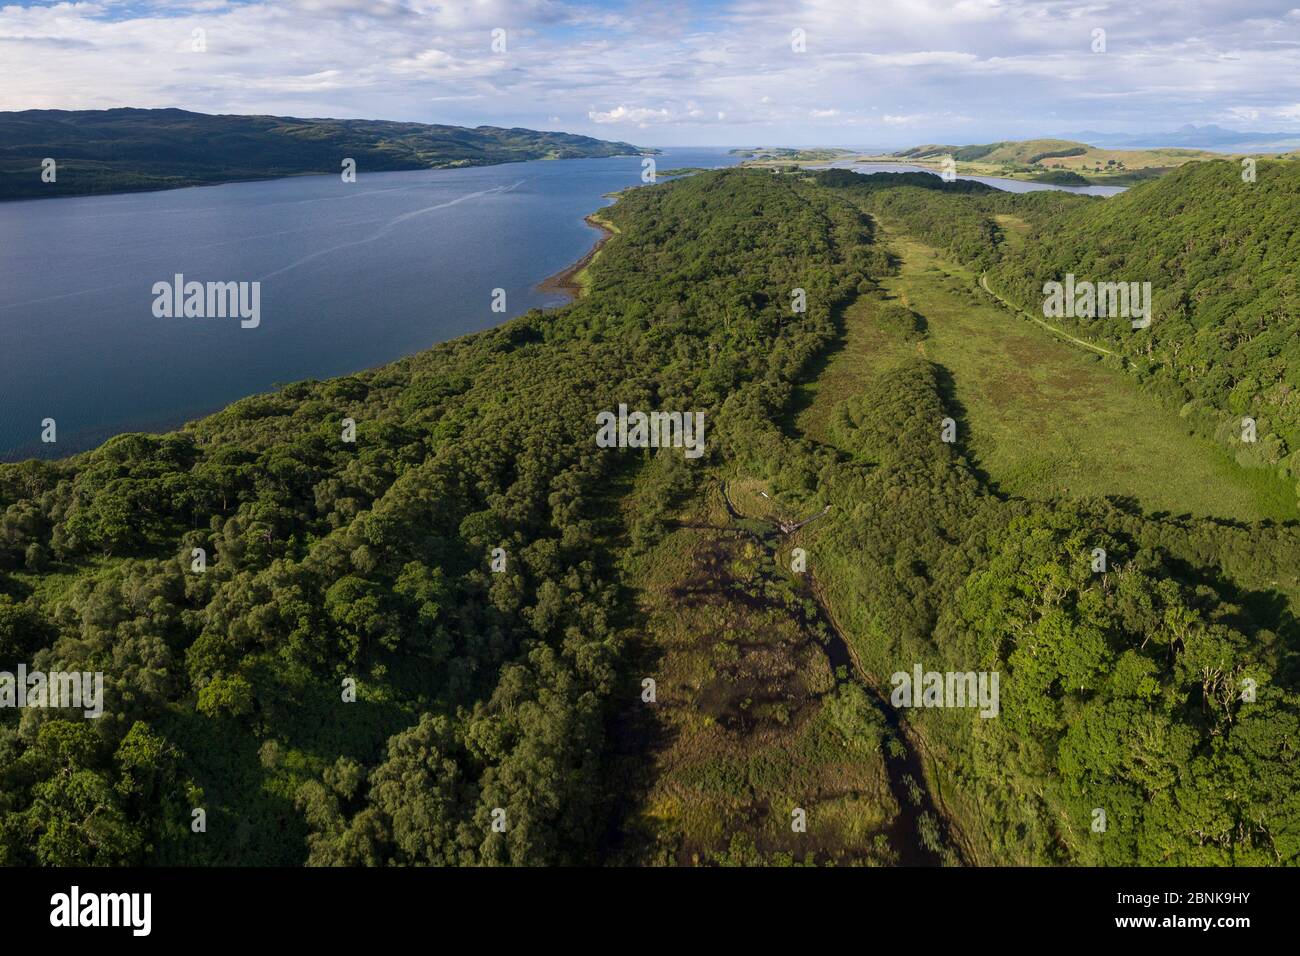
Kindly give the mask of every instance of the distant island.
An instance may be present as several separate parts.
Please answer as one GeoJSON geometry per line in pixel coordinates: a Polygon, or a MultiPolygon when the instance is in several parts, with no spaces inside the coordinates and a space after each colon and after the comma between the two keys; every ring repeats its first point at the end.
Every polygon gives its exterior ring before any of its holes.
{"type": "Polygon", "coordinates": [[[177,109],[123,109],[83,111],[33,110],[0,113],[0,200],[20,199],[162,189],[299,175],[341,173],[344,159],[354,159],[358,173],[477,166],[541,159],[591,158],[654,153],[625,142],[612,142],[569,133],[486,126],[472,128],[404,122],[206,114],[177,109]],[[42,175],[45,159],[54,159],[54,181],[42,175]]]}
{"type": "Polygon", "coordinates": [[[1044,172],[1034,174],[1030,177],[1032,182],[1062,186],[1084,186],[1091,185],[1090,180],[1076,172],[1060,169],[1050,169],[1044,172]]]}
{"type": "Polygon", "coordinates": [[[778,161],[793,162],[820,162],[840,160],[853,157],[856,151],[840,148],[816,148],[806,149],[784,148],[764,148],[737,148],[729,150],[729,154],[747,161],[764,162],[778,161]]]}

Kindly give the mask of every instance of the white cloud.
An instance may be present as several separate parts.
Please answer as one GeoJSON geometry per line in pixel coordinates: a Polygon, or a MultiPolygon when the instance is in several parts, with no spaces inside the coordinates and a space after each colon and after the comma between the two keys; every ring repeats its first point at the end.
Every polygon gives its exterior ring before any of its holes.
{"type": "Polygon", "coordinates": [[[104,2],[8,5],[0,8],[0,109],[172,106],[209,111],[374,117],[468,124],[554,126],[563,115],[576,131],[598,134],[612,126],[649,130],[647,145],[698,142],[827,142],[873,130],[939,141],[1051,134],[1085,127],[1136,131],[1215,121],[1300,127],[1300,20],[1293,3],[1266,0],[1131,0],[1126,5],[1068,0],[701,0],[599,7],[574,0],[220,0],[104,2]],[[788,39],[795,26],[807,32],[807,52],[793,53],[788,39]],[[1108,53],[1091,53],[1091,30],[1106,28],[1108,53]],[[190,53],[191,30],[206,30],[207,53],[190,53]],[[492,53],[492,29],[506,29],[508,53],[492,53]]]}
{"type": "Polygon", "coordinates": [[[664,109],[632,108],[621,105],[611,110],[603,112],[593,110],[588,112],[588,116],[593,122],[601,124],[622,123],[629,123],[644,127],[652,123],[661,123],[668,122],[674,117],[670,111],[664,109]]]}
{"type": "Polygon", "coordinates": [[[1241,123],[1293,125],[1300,121],[1300,102],[1266,107],[1231,107],[1225,111],[1224,118],[1229,121],[1241,123]]]}

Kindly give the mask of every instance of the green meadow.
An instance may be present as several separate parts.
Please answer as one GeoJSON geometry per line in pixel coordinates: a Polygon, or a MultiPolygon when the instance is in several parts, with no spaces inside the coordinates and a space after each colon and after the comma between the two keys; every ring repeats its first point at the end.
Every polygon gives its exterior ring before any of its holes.
{"type": "Polygon", "coordinates": [[[1241,468],[1226,449],[1192,432],[1176,413],[1141,391],[1129,374],[1096,354],[1062,340],[1008,309],[978,287],[978,276],[896,230],[888,228],[886,241],[900,261],[899,273],[881,282],[882,296],[863,296],[844,315],[844,346],[804,395],[799,429],[814,439],[829,440],[825,426],[836,402],[852,394],[862,381],[915,353],[943,366],[952,378],[946,383],[959,411],[959,442],[1000,493],[1033,499],[1103,495],[1133,498],[1146,512],[1225,517],[1244,521],[1297,518],[1296,497],[1289,483],[1269,470],[1241,468]],[[892,299],[924,317],[928,335],[920,342],[906,344],[872,325],[873,313],[892,299]]]}

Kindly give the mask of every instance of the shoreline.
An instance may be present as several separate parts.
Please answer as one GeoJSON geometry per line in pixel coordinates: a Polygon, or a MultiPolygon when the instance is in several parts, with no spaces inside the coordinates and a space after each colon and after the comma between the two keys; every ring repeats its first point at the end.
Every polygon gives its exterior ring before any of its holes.
{"type": "MultiPolygon", "coordinates": [[[[57,447],[33,442],[0,449],[0,466],[32,461],[67,461],[102,447],[105,443],[122,435],[135,434],[162,435],[182,432],[188,425],[216,414],[236,403],[255,396],[273,394],[291,383],[275,382],[263,388],[216,403],[138,423],[121,423],[90,427],[71,436],[57,447]]],[[[584,216],[584,221],[600,233],[594,245],[579,259],[562,270],[536,284],[535,289],[546,293],[564,294],[573,302],[583,293],[577,277],[593,260],[617,230],[614,226],[601,220],[598,211],[584,216]]],[[[374,365],[326,376],[323,380],[360,374],[403,361],[448,341],[481,334],[499,328],[506,323],[500,322],[482,329],[462,333],[450,339],[432,343],[409,353],[398,355],[374,365]]],[[[55,198],[86,198],[82,197],[50,197],[55,198]]]]}
{"type": "MultiPolygon", "coordinates": [[[[254,174],[206,181],[150,184],[49,194],[43,191],[30,195],[0,195],[0,204],[43,200],[123,196],[250,183],[260,183],[307,177],[336,177],[340,173],[333,171],[301,170],[287,173],[267,174],[254,174]]],[[[371,170],[367,174],[397,173],[475,169],[519,163],[573,160],[637,157],[648,155],[661,155],[660,150],[648,148],[643,152],[612,154],[608,156],[594,156],[515,158],[486,162],[470,162],[437,166],[422,165],[405,168],[371,170]]]]}
{"type": "Polygon", "coordinates": [[[584,222],[599,231],[600,235],[593,247],[576,262],[538,283],[536,289],[541,292],[567,295],[572,301],[582,296],[583,289],[578,280],[579,274],[589,266],[606,243],[614,234],[614,228],[599,219],[595,212],[584,217],[584,222]]]}

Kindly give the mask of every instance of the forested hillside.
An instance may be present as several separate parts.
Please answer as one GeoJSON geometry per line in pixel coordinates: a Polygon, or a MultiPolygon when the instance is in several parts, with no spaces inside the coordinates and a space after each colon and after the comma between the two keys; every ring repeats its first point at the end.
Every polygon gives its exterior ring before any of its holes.
{"type": "Polygon", "coordinates": [[[1071,273],[1079,280],[1151,282],[1155,316],[1149,329],[1134,330],[1125,319],[1059,319],[1069,331],[1121,353],[1155,394],[1181,408],[1188,421],[1233,447],[1243,465],[1277,467],[1293,479],[1300,478],[1300,277],[1300,233],[1295,214],[1300,205],[1300,162],[1259,160],[1254,182],[1244,181],[1240,165],[1228,162],[1194,163],[1161,179],[1106,201],[1063,207],[1062,214],[1042,223],[1016,256],[1007,256],[990,276],[991,283],[1030,312],[1042,313],[1043,284],[1071,273]],[[1243,444],[1241,420],[1248,417],[1256,421],[1256,442],[1243,444]]]}
{"type": "MultiPolygon", "coordinates": [[[[170,435],[124,435],[72,460],[0,465],[0,669],[103,670],[109,699],[99,721],[49,709],[0,710],[0,864],[489,864],[692,862],[888,862],[913,856],[912,838],[945,863],[1271,864],[1300,862],[1300,674],[1297,670],[1300,526],[1148,514],[1126,497],[1032,500],[1002,493],[981,470],[950,370],[926,356],[934,322],[887,293],[902,235],[921,237],[1022,292],[1034,272],[1012,279],[1006,216],[1046,231],[1137,206],[1163,182],[1113,207],[1077,197],[999,194],[930,177],[783,176],[729,169],[628,192],[603,214],[617,226],[574,305],[522,318],[369,372],[254,396],[170,435]],[[1001,672],[1001,713],[912,709],[887,721],[869,695],[918,663],[927,669],[1001,672]],[[819,642],[840,634],[851,656],[836,669],[781,677],[795,705],[727,693],[765,635],[744,632],[764,620],[792,647],[802,629],[819,642]],[[662,568],[683,529],[713,541],[722,519],[755,536],[719,485],[746,486],[777,517],[818,515],[768,552],[728,542],[711,566],[662,568]],[[596,447],[596,414],[619,407],[704,411],[707,454],[596,447]],[[850,303],[875,344],[841,396],[823,384],[823,366],[845,347],[850,303]],[[664,713],[686,737],[723,750],[685,770],[652,724],[664,713]],[[686,654],[663,642],[673,620],[687,630],[706,601],[718,632],[686,654]],[[877,788],[882,767],[908,759],[922,777],[891,796],[877,788]],[[792,835],[781,799],[808,810],[807,840],[792,835]],[[908,799],[924,810],[915,832],[896,824],[908,799]],[[799,424],[812,385],[822,430],[799,424]],[[807,549],[807,570],[791,569],[791,544],[807,549]],[[646,677],[663,678],[657,701],[644,699],[646,677]],[[356,443],[342,441],[343,418],[357,421],[356,443]],[[207,832],[193,832],[193,809],[207,810],[207,832]],[[206,571],[193,571],[192,548],[206,551],[206,571]]],[[[1124,232],[1092,235],[1106,256],[1147,226],[1125,220],[1124,232]]],[[[812,662],[804,647],[779,660],[812,662]]]]}
{"type": "Polygon", "coordinates": [[[483,165],[527,160],[593,157],[636,154],[639,148],[623,142],[609,142],[575,134],[482,126],[473,128],[403,122],[201,114],[180,109],[117,109],[98,111],[31,110],[0,113],[0,200],[167,188],[304,174],[340,174],[344,158],[355,159],[359,171],[384,171],[483,165]],[[44,159],[55,159],[55,180],[42,179],[44,159]]]}
{"type": "Polygon", "coordinates": [[[623,232],[604,250],[589,294],[566,311],[530,315],[375,371],[250,398],[172,435],[124,436],[67,462],[32,462],[0,468],[1,665],[106,672],[108,711],[99,721],[61,719],[53,710],[0,711],[0,860],[6,863],[582,862],[597,859],[621,781],[606,771],[607,727],[617,697],[637,694],[624,669],[627,606],[611,570],[616,544],[648,533],[658,516],[647,508],[629,530],[611,521],[610,498],[642,461],[641,451],[595,448],[595,414],[619,406],[706,409],[708,454],[733,457],[762,445],[795,375],[833,336],[830,309],[873,264],[860,215],[826,197],[800,197],[768,177],[738,173],[696,178],[632,194],[607,213],[623,232]],[[807,290],[808,312],[789,315],[789,288],[807,290]],[[208,833],[191,833],[191,808],[207,808],[208,833]],[[355,445],[340,441],[345,416],[358,422],[355,445]],[[190,572],[195,546],[208,552],[206,573],[190,572]],[[340,703],[345,678],[358,682],[356,703],[340,703]],[[491,812],[504,808],[509,829],[493,832],[491,812]],[[505,551],[505,572],[489,570],[495,548],[505,551]]]}
{"type": "Polygon", "coordinates": [[[1058,191],[1006,192],[973,180],[958,180],[947,184],[928,173],[879,174],[864,177],[847,170],[829,170],[816,174],[819,184],[848,191],[854,199],[881,219],[905,224],[907,231],[951,253],[956,259],[984,269],[1001,261],[1007,251],[1005,231],[996,216],[1010,213],[1036,223],[1090,201],[1086,198],[1058,191]]]}

